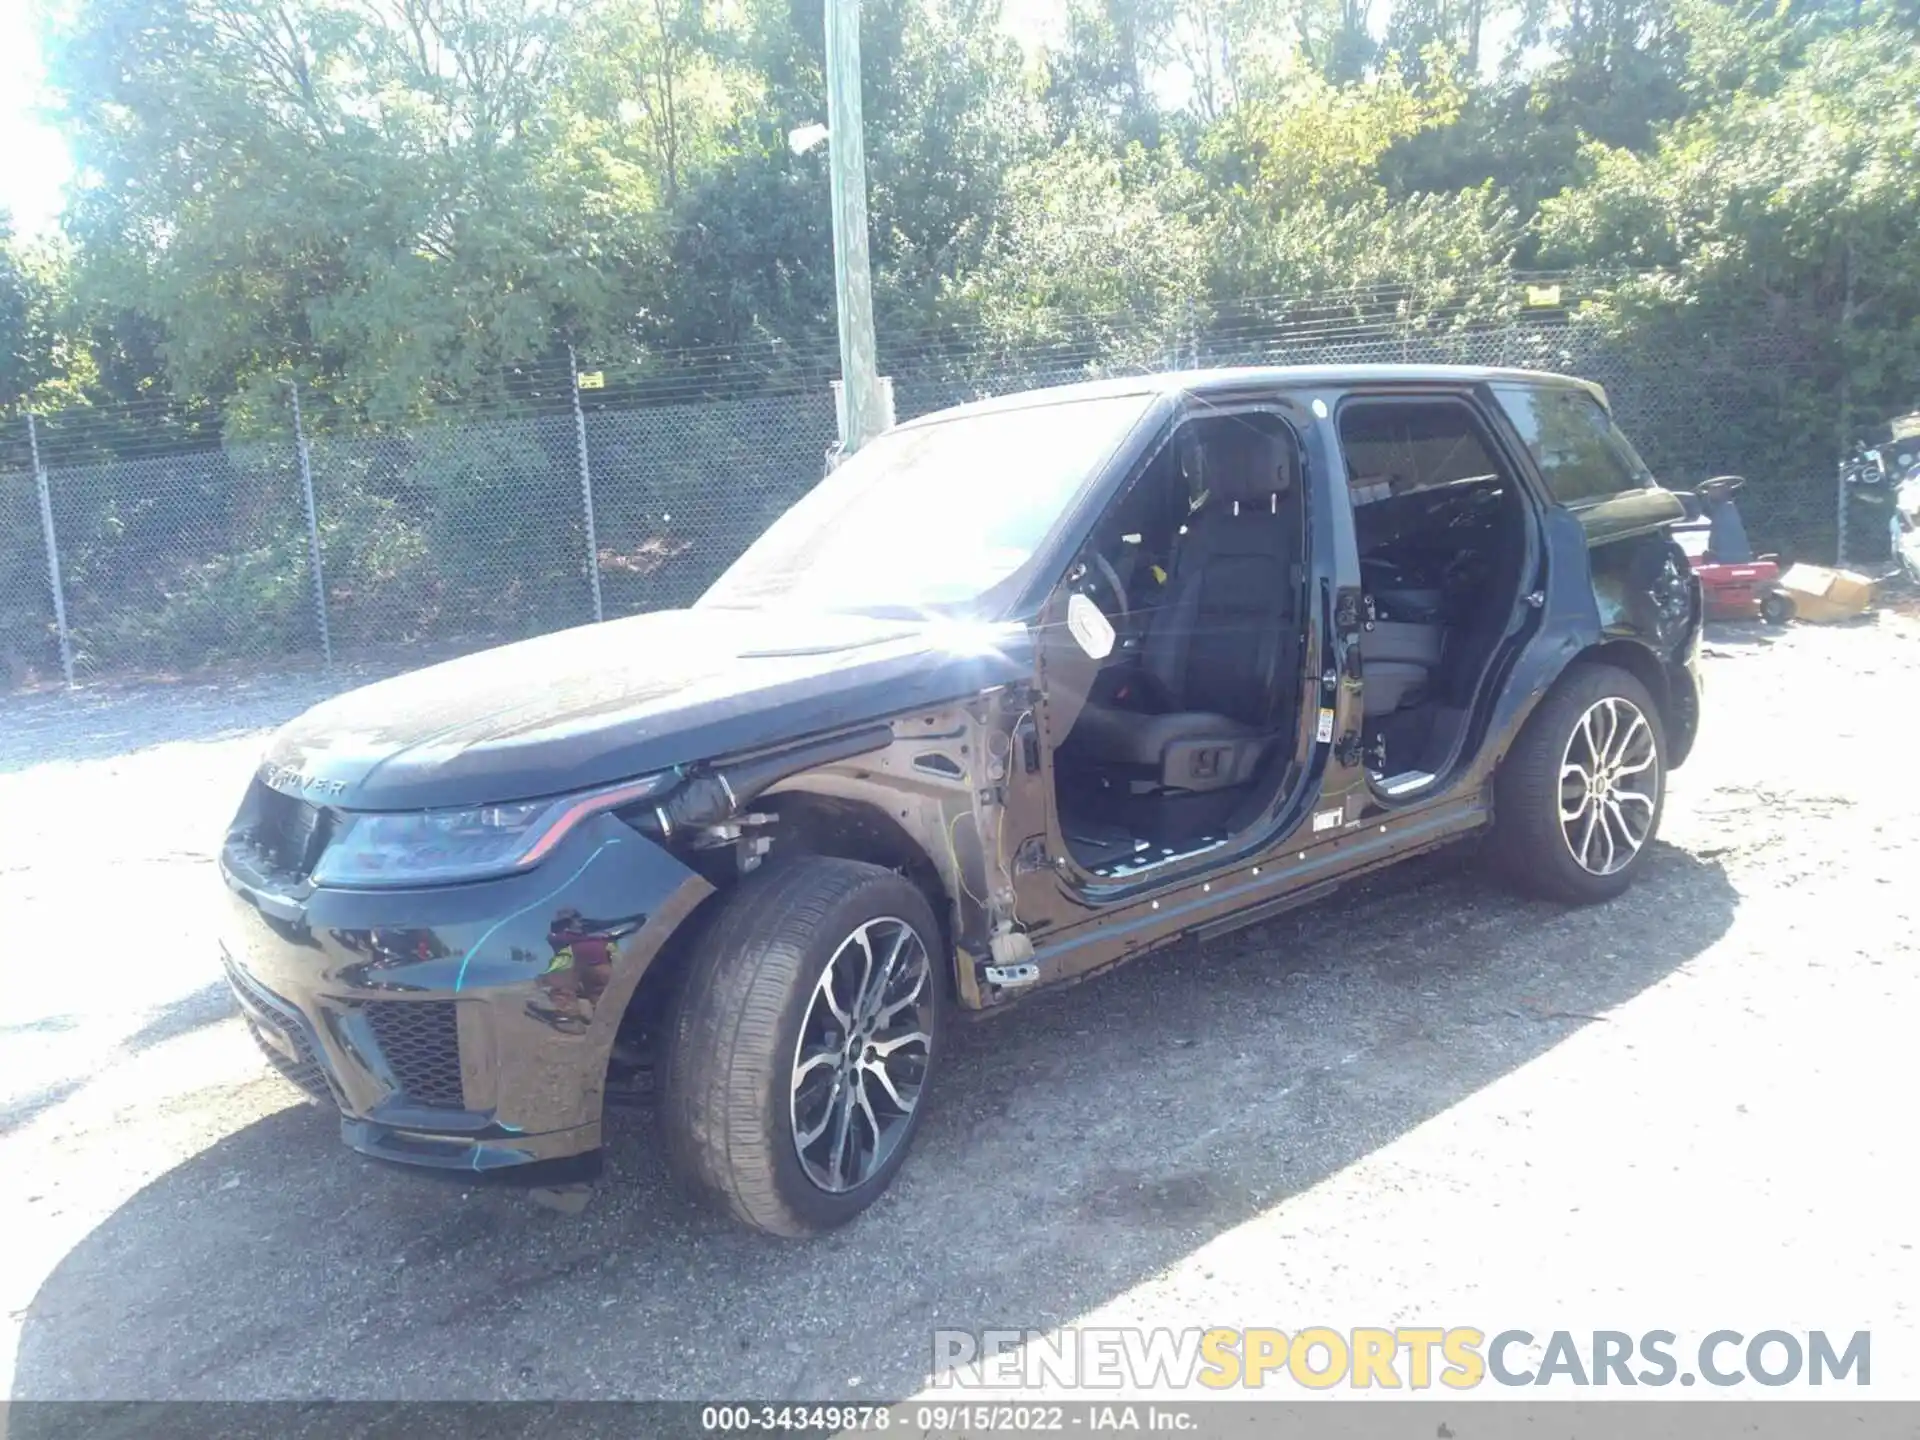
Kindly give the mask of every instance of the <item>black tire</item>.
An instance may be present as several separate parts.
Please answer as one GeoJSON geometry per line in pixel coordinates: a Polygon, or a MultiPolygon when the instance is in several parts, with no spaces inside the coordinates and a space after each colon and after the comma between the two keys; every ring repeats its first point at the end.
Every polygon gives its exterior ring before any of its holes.
{"type": "Polygon", "coordinates": [[[1794,616],[1796,612],[1794,603],[1790,596],[1782,592],[1774,591],[1764,594],[1760,603],[1760,616],[1765,623],[1778,626],[1787,624],[1794,616]]]}
{"type": "MultiPolygon", "coordinates": [[[[659,1111],[668,1166],[690,1192],[768,1234],[793,1237],[818,1233],[848,1222],[879,1198],[904,1161],[925,1110],[925,1096],[937,1066],[946,987],[939,928],[921,890],[891,870],[859,862],[808,856],[771,864],[741,881],[697,942],[669,1034],[659,1111]],[[849,1097],[854,1161],[869,1136],[871,1171],[846,1189],[825,1189],[801,1161],[798,1071],[803,1028],[835,1013],[815,1008],[823,976],[836,956],[860,934],[898,936],[898,925],[911,930],[927,955],[924,1007],[907,1013],[928,1039],[907,1051],[920,1083],[903,1087],[916,1101],[885,1134],[866,1122],[849,1097]]],[[[831,1106],[854,1091],[845,1061],[830,1061],[831,1106]]],[[[846,965],[858,964],[859,952],[849,950],[846,965]]],[[[842,1041],[855,1049],[853,1025],[842,1041]]]]}
{"type": "Polygon", "coordinates": [[[1620,895],[1632,884],[1658,831],[1666,790],[1665,740],[1659,712],[1645,686],[1629,672],[1597,662],[1571,666],[1531,715],[1494,779],[1495,815],[1490,849],[1498,868],[1520,888],[1538,896],[1575,904],[1597,903],[1620,895]],[[1635,737],[1630,765],[1648,758],[1651,782],[1642,779],[1648,768],[1607,782],[1616,796],[1611,811],[1590,782],[1569,775],[1564,767],[1591,754],[1591,736],[1578,733],[1588,715],[1623,716],[1629,706],[1646,725],[1646,747],[1635,737]],[[1600,835],[1585,829],[1584,820],[1563,822],[1563,810],[1577,796],[1583,817],[1590,804],[1604,827],[1630,812],[1637,828],[1644,807],[1646,828],[1621,864],[1597,874],[1595,866],[1630,846],[1625,836],[1615,845],[1616,829],[1600,835]],[[1650,806],[1639,799],[1623,804],[1627,792],[1651,791],[1650,806]],[[1575,850],[1584,842],[1590,859],[1584,864],[1575,850]]]}

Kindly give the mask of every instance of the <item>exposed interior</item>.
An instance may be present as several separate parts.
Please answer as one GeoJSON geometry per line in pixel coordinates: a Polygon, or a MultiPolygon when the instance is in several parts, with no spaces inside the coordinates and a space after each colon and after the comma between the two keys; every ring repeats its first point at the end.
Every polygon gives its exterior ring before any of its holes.
{"type": "MultiPolygon", "coordinates": [[[[1221,845],[1267,810],[1291,775],[1304,696],[1307,510],[1299,439],[1278,415],[1252,411],[1196,417],[1182,423],[1104,518],[1070,581],[1112,620],[1118,639],[1055,758],[1056,802],[1064,838],[1081,865],[1114,878],[1221,845]]],[[[1444,778],[1461,757],[1477,692],[1515,625],[1529,564],[1528,503],[1471,406],[1453,399],[1394,399],[1349,401],[1338,414],[1363,583],[1363,750],[1371,783],[1390,802],[1412,798],[1444,778]]]]}
{"type": "Polygon", "coordinates": [[[1367,622],[1362,638],[1365,756],[1374,787],[1390,799],[1416,795],[1445,775],[1460,755],[1475,693],[1513,624],[1529,555],[1526,500],[1469,406],[1456,400],[1351,401],[1339,411],[1339,431],[1350,487],[1367,622]]]}
{"type": "Polygon", "coordinates": [[[1306,524],[1298,438],[1281,418],[1253,411],[1200,416],[1183,421],[1100,524],[1074,581],[1114,623],[1119,639],[1055,759],[1057,808],[1067,843],[1081,863],[1097,873],[1116,876],[1210,848],[1253,821],[1284,782],[1294,746],[1300,698],[1306,524]]]}

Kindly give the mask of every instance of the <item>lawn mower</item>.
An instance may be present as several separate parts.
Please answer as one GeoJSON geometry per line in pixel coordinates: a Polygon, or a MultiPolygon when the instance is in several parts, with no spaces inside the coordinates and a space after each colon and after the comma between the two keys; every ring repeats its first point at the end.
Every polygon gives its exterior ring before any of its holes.
{"type": "Polygon", "coordinates": [[[1723,475],[1703,481],[1693,492],[1678,492],[1689,517],[1673,526],[1672,532],[1701,582],[1707,619],[1721,620],[1760,619],[1771,624],[1785,624],[1794,614],[1793,598],[1779,585],[1781,569],[1776,555],[1755,556],[1732,495],[1746,483],[1741,476],[1723,475]]]}

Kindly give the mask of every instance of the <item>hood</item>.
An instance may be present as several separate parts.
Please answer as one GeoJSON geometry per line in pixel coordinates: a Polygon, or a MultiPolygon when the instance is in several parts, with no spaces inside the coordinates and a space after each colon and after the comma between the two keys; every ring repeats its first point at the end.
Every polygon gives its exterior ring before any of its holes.
{"type": "Polygon", "coordinates": [[[702,609],[653,612],[499,647],[347,692],[306,712],[274,735],[261,774],[273,787],[347,809],[415,809],[531,798],[607,784],[678,765],[772,745],[954,699],[1031,675],[1030,641],[1023,626],[975,627],[948,622],[702,609]]]}

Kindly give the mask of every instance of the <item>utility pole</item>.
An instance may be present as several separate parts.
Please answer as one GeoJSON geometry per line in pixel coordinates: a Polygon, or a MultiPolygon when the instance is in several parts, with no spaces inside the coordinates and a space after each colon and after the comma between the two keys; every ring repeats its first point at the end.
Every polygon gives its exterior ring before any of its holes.
{"type": "Polygon", "coordinates": [[[883,408],[878,381],[872,302],[861,89],[860,0],[825,0],[825,38],[830,176],[839,342],[844,398],[843,452],[852,453],[884,428],[883,408]]]}

